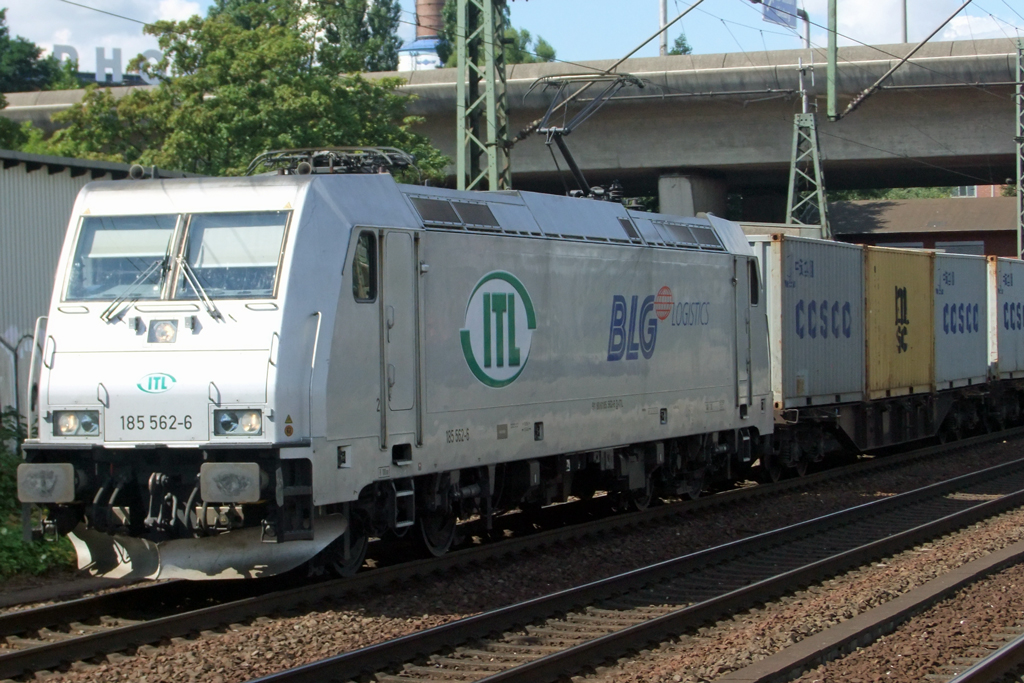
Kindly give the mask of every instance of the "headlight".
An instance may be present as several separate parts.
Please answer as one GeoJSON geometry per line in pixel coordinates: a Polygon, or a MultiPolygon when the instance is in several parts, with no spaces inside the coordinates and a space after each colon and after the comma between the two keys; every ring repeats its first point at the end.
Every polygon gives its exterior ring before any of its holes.
{"type": "Polygon", "coordinates": [[[243,431],[249,434],[259,434],[261,431],[262,423],[260,411],[247,411],[242,413],[239,423],[243,431]]]}
{"type": "Polygon", "coordinates": [[[214,415],[214,431],[216,435],[234,435],[254,436],[262,434],[262,415],[260,410],[215,410],[214,415]]]}
{"type": "Polygon", "coordinates": [[[59,436],[93,436],[99,433],[99,411],[54,411],[54,435],[59,436]]]}
{"type": "Polygon", "coordinates": [[[162,320],[151,322],[149,331],[148,342],[153,343],[172,343],[176,341],[177,324],[177,320],[162,320]]]}

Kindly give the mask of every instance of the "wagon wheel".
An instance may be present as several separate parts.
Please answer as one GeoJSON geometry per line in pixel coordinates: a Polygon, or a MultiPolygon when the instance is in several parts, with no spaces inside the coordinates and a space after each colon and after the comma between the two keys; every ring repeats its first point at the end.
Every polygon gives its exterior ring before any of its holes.
{"type": "Polygon", "coordinates": [[[938,436],[939,443],[942,444],[960,440],[962,437],[961,431],[958,425],[945,428],[946,429],[940,429],[938,436]]]}
{"type": "Polygon", "coordinates": [[[454,512],[432,511],[418,514],[417,525],[420,532],[418,536],[423,548],[430,556],[439,557],[447,553],[455,539],[456,531],[456,516],[454,512]]]}
{"type": "Polygon", "coordinates": [[[801,454],[796,463],[794,469],[798,477],[803,477],[807,476],[810,463],[808,458],[801,454]]]}
{"type": "Polygon", "coordinates": [[[765,483],[776,483],[782,479],[784,470],[781,464],[778,454],[773,451],[770,451],[761,455],[760,462],[761,474],[760,479],[765,483]]]}

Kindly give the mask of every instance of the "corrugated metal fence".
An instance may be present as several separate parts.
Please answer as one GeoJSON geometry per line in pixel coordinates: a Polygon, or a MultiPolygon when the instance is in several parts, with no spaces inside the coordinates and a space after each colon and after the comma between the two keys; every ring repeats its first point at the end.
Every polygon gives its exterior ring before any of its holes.
{"type": "Polygon", "coordinates": [[[24,390],[35,319],[47,313],[58,258],[74,202],[80,188],[93,179],[90,172],[73,178],[68,168],[52,174],[52,167],[44,166],[30,172],[29,165],[19,163],[0,170],[0,407],[18,406],[24,415],[24,390]]]}

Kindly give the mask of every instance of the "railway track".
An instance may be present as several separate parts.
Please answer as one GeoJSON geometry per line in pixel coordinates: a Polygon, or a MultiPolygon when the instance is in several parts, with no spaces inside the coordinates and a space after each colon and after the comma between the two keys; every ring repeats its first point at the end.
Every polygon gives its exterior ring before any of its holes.
{"type": "Polygon", "coordinates": [[[1024,459],[979,472],[599,581],[458,621],[258,679],[259,683],[271,683],[356,680],[371,674],[380,683],[397,683],[477,680],[496,683],[552,681],[617,656],[816,581],[1024,504],[1024,459]]]}
{"type": "MultiPolygon", "coordinates": [[[[264,615],[291,610],[390,584],[592,535],[653,523],[659,520],[705,508],[739,504],[789,490],[810,488],[824,483],[906,463],[913,460],[992,440],[991,434],[887,458],[879,458],[797,479],[727,492],[686,503],[672,504],[474,547],[435,559],[415,561],[369,571],[352,578],[286,588],[272,579],[265,582],[219,582],[201,583],[173,582],[136,586],[111,593],[0,615],[0,637],[6,637],[9,649],[0,651],[0,680],[179,636],[241,622],[264,615]]],[[[1024,433],[1024,427],[999,434],[998,438],[1007,438],[1024,433]]]]}
{"type": "Polygon", "coordinates": [[[996,683],[1005,679],[1008,683],[1024,680],[1024,635],[1020,635],[1006,644],[965,671],[951,679],[949,683],[996,683]]]}

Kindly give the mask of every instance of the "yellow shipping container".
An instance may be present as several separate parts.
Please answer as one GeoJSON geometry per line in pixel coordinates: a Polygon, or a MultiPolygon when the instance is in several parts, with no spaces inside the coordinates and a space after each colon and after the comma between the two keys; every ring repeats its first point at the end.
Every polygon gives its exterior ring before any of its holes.
{"type": "Polygon", "coordinates": [[[933,308],[933,253],[925,251],[867,247],[865,251],[865,286],[866,376],[868,394],[871,399],[932,391],[934,355],[933,330],[934,321],[933,308]]]}

